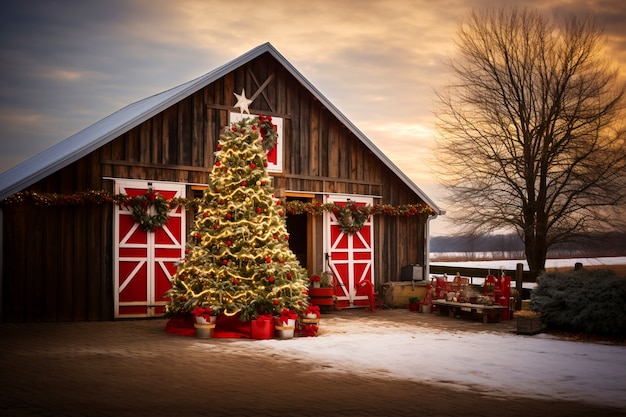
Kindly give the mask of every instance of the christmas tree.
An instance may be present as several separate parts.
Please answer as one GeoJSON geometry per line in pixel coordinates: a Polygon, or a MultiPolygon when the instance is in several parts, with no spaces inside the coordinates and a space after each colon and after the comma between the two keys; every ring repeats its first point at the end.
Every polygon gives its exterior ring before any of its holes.
{"type": "Polygon", "coordinates": [[[308,306],[308,274],[289,247],[284,208],[280,200],[274,197],[271,179],[266,170],[267,162],[266,152],[274,146],[277,134],[270,117],[247,117],[225,129],[219,140],[215,162],[186,246],[186,257],[181,262],[172,280],[172,287],[165,295],[171,297],[165,309],[168,315],[190,312],[197,307],[210,307],[213,314],[222,313],[228,316],[238,315],[244,321],[266,314],[279,314],[285,309],[303,312],[308,306]]]}

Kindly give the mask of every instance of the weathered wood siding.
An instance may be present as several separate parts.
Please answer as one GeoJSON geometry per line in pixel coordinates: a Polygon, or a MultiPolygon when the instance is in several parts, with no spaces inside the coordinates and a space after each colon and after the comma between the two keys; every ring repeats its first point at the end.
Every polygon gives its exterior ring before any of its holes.
{"type": "MultiPolygon", "coordinates": [[[[229,123],[229,112],[235,102],[233,93],[245,88],[250,97],[269,76],[273,78],[249,108],[251,112],[284,118],[284,158],[283,173],[273,174],[275,189],[382,196],[378,203],[395,205],[420,203],[416,195],[269,54],[265,54],[186,98],[86,156],[33,185],[31,191],[70,193],[87,190],[113,190],[112,178],[124,178],[204,184],[213,164],[216,144],[222,129],[229,123]]],[[[51,208],[16,205],[4,208],[3,321],[20,321],[109,320],[113,318],[112,267],[113,239],[111,206],[95,206],[51,208]]],[[[401,266],[412,263],[423,263],[424,217],[397,217],[375,216],[375,272],[378,282],[399,279],[401,266]]],[[[316,255],[315,264],[323,265],[321,239],[315,239],[316,255]]],[[[315,216],[313,226],[317,236],[322,236],[322,218],[315,216]]]]}

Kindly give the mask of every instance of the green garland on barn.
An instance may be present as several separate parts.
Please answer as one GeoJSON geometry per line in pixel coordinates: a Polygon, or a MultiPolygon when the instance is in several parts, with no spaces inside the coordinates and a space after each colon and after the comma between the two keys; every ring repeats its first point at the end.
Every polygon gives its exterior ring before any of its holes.
{"type": "MultiPolygon", "coordinates": [[[[158,193],[149,194],[149,192],[141,196],[132,197],[125,194],[112,194],[106,191],[88,191],[71,194],[45,193],[27,191],[16,193],[0,202],[0,207],[23,203],[29,203],[39,207],[53,207],[76,206],[90,204],[114,204],[132,209],[135,221],[145,230],[153,231],[167,223],[169,211],[181,206],[188,210],[197,210],[202,199],[190,199],[178,197],[170,199],[166,199],[158,193]],[[156,214],[149,214],[150,205],[154,207],[156,214]]],[[[368,217],[374,215],[400,216],[433,215],[434,211],[428,206],[424,204],[409,204],[397,206],[378,204],[363,206],[358,206],[352,201],[342,206],[334,203],[307,203],[295,200],[284,203],[288,214],[296,215],[307,213],[313,215],[321,215],[325,212],[332,212],[337,216],[342,232],[350,234],[355,233],[362,228],[368,217]]]]}

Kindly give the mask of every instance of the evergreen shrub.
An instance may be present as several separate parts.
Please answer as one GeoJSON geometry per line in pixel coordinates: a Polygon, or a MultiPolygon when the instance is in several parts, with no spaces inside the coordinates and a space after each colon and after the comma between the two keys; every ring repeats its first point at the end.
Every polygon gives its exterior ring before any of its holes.
{"type": "Polygon", "coordinates": [[[582,269],[577,271],[554,273],[542,273],[537,280],[537,286],[531,293],[531,309],[540,313],[544,322],[548,327],[562,330],[612,336],[626,336],[626,277],[617,276],[612,270],[588,270],[582,269]]]}

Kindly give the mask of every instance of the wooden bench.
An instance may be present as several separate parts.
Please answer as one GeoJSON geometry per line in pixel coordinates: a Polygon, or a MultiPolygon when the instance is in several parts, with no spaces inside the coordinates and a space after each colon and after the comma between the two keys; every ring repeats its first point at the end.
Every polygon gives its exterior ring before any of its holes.
{"type": "Polygon", "coordinates": [[[447,310],[449,317],[454,317],[463,312],[474,314],[482,315],[482,320],[484,324],[488,323],[489,317],[495,315],[497,322],[501,320],[503,312],[508,311],[509,307],[498,305],[488,305],[469,303],[453,302],[440,299],[432,300],[432,304],[439,307],[441,314],[443,314],[447,310]]]}

